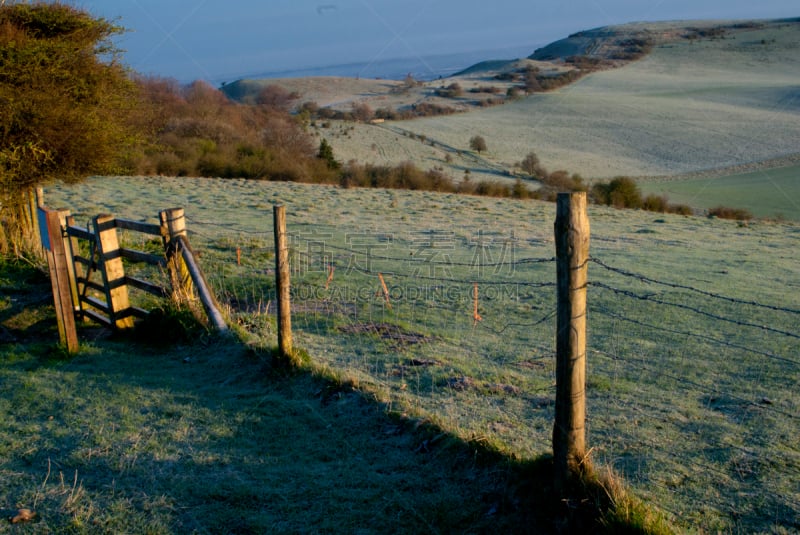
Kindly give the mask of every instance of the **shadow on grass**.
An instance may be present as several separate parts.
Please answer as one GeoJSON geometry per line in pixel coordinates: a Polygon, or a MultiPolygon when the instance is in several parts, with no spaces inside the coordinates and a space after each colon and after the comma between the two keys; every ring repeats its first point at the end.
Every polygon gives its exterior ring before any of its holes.
{"type": "Polygon", "coordinates": [[[585,496],[570,500],[554,499],[550,458],[518,461],[481,442],[466,442],[427,421],[392,412],[388,407],[348,384],[296,369],[289,372],[273,369],[271,355],[260,354],[229,338],[204,337],[185,345],[155,348],[130,338],[115,337],[84,345],[78,355],[67,359],[49,344],[21,344],[0,348],[0,410],[9,416],[0,423],[0,508],[5,512],[27,507],[37,512],[36,522],[28,525],[29,532],[230,533],[590,533],[596,529],[597,509],[585,496]]]}
{"type": "Polygon", "coordinates": [[[51,530],[67,530],[84,526],[127,531],[239,533],[510,533],[589,532],[580,504],[553,500],[549,458],[520,463],[478,443],[466,443],[430,423],[387,413],[384,407],[355,390],[302,372],[278,374],[241,346],[215,343],[155,351],[123,341],[105,341],[71,359],[60,361],[33,355],[3,367],[3,398],[14,409],[0,434],[8,438],[2,457],[3,486],[1,503],[7,507],[34,507],[51,530]]]}

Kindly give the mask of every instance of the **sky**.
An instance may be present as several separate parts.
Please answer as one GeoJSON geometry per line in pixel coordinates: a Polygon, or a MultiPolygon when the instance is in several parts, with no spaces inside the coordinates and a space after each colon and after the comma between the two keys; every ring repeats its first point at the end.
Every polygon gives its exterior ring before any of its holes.
{"type": "MultiPolygon", "coordinates": [[[[125,51],[124,60],[134,70],[143,74],[172,77],[184,82],[201,79],[217,83],[271,72],[354,63],[374,64],[395,58],[424,58],[436,55],[505,49],[528,50],[531,54],[536,48],[580,30],[635,21],[709,19],[779,18],[800,16],[800,4],[795,0],[514,0],[74,0],[75,4],[94,14],[117,22],[129,30],[115,41],[125,51]]],[[[483,59],[513,59],[489,57],[483,59]]]]}

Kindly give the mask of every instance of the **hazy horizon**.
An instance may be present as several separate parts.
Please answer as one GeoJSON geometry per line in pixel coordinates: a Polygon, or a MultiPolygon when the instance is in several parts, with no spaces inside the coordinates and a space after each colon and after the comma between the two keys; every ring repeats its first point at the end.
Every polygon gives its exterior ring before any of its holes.
{"type": "Polygon", "coordinates": [[[439,74],[426,58],[500,50],[527,51],[514,57],[531,54],[535,48],[579,31],[602,26],[639,21],[716,19],[768,19],[800,16],[800,6],[790,0],[765,0],[757,4],[742,0],[674,1],[582,0],[560,3],[513,0],[487,1],[387,0],[276,0],[267,4],[258,0],[230,0],[223,5],[209,0],[82,0],[75,3],[95,14],[117,22],[129,30],[116,41],[125,52],[125,63],[142,74],[174,77],[183,82],[200,79],[218,83],[248,76],[318,69],[331,66],[362,65],[362,69],[348,76],[373,76],[369,68],[395,59],[408,59],[419,65],[420,73],[429,79],[439,74]]]}

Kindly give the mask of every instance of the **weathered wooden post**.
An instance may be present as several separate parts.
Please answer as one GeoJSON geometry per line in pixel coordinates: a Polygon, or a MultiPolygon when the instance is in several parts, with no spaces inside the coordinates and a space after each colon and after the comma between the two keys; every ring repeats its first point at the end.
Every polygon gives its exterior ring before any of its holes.
{"type": "Polygon", "coordinates": [[[120,329],[128,329],[134,327],[134,320],[130,313],[130,303],[118,238],[115,218],[111,215],[104,214],[93,218],[93,225],[97,243],[99,259],[108,308],[109,319],[113,328],[120,329]]]}
{"type": "Polygon", "coordinates": [[[274,214],[275,257],[276,267],[276,286],[278,321],[278,344],[279,356],[283,359],[291,360],[293,348],[291,325],[290,280],[290,268],[288,242],[286,231],[286,222],[285,207],[281,205],[274,205],[274,214]]]}
{"type": "Polygon", "coordinates": [[[62,214],[57,211],[49,210],[42,207],[37,207],[37,211],[39,222],[38,226],[42,243],[47,259],[50,275],[60,340],[70,354],[78,351],[79,345],[75,321],[72,286],[73,282],[70,278],[69,266],[71,262],[66,252],[61,223],[62,214]]]}
{"type": "Polygon", "coordinates": [[[168,253],[168,268],[173,290],[173,296],[179,301],[187,301],[192,299],[193,293],[193,285],[189,271],[180,253],[177,249],[180,245],[178,238],[187,236],[184,208],[173,208],[159,212],[160,221],[165,233],[163,237],[165,247],[168,253]]]}
{"type": "MultiPolygon", "coordinates": [[[[84,275],[77,270],[74,260],[74,255],[79,252],[77,240],[69,236],[67,232],[63,232],[63,244],[67,259],[67,266],[71,288],[73,304],[73,309],[77,319],[82,317],[81,309],[80,298],[78,291],[78,277],[84,275]]],[[[66,230],[68,226],[74,225],[74,218],[69,211],[59,211],[59,221],[62,229],[66,230]]]]}
{"type": "Polygon", "coordinates": [[[196,261],[195,256],[185,236],[180,236],[176,239],[180,242],[180,251],[183,264],[188,271],[191,278],[190,280],[196,289],[200,300],[205,310],[210,322],[218,332],[227,332],[228,328],[218,303],[202,271],[196,261]]]}
{"type": "Polygon", "coordinates": [[[586,192],[558,194],[555,227],[555,236],[557,260],[557,356],[556,373],[557,385],[553,439],[555,482],[557,492],[563,492],[571,475],[578,474],[586,454],[585,422],[586,418],[586,307],[587,275],[589,259],[590,228],[586,208],[586,192]]]}

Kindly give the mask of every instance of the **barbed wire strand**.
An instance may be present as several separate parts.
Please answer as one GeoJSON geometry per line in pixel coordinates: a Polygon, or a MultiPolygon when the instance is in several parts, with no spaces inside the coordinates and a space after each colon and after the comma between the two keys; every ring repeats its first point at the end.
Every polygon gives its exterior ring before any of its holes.
{"type": "Polygon", "coordinates": [[[790,358],[780,356],[770,352],[733,343],[706,335],[654,325],[613,312],[602,306],[598,305],[592,305],[590,302],[589,310],[612,318],[659,331],[694,338],[715,344],[740,350],[767,357],[774,360],[800,366],[800,361],[794,360],[790,358]]]}
{"type": "Polygon", "coordinates": [[[800,314],[800,310],[772,305],[730,297],[700,289],[686,285],[658,280],[653,278],[624,269],[611,266],[595,257],[591,257],[589,261],[608,270],[630,278],[635,278],[643,282],[666,286],[675,289],[680,289],[690,291],[704,296],[722,300],[737,304],[748,305],[771,310],[796,314],[800,314]]]}
{"type": "Polygon", "coordinates": [[[754,328],[773,333],[779,334],[793,338],[800,339],[800,334],[773,328],[766,326],[729,318],[701,310],[702,309],[679,303],[674,303],[656,298],[652,295],[644,295],[638,294],[629,290],[622,290],[600,282],[589,282],[590,286],[611,291],[619,295],[634,298],[639,300],[652,302],[658,304],[682,309],[717,320],[733,324],[739,326],[754,328]]]}

